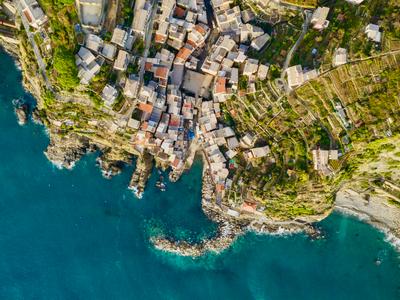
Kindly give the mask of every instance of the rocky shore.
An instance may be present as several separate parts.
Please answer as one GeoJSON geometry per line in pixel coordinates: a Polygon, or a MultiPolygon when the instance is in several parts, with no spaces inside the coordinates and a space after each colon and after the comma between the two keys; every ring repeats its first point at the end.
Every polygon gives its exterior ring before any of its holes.
{"type": "Polygon", "coordinates": [[[138,157],[136,163],[136,167],[129,184],[129,189],[131,189],[138,198],[142,198],[143,194],[147,181],[150,177],[153,166],[153,159],[151,155],[147,153],[144,153],[144,154],[138,157]]]}
{"type": "Polygon", "coordinates": [[[96,150],[96,146],[90,143],[89,139],[78,136],[74,134],[70,134],[65,136],[58,134],[50,134],[50,142],[45,152],[46,157],[55,165],[60,168],[72,169],[77,161],[85,154],[92,151],[96,150]]]}
{"type": "Polygon", "coordinates": [[[29,109],[27,104],[21,104],[23,105],[18,105],[15,109],[16,117],[17,115],[18,124],[21,125],[21,126],[26,124],[28,119],[28,111],[29,109]]]}
{"type": "Polygon", "coordinates": [[[345,187],[338,192],[336,196],[335,207],[336,210],[342,213],[352,215],[369,224],[383,231],[386,235],[397,248],[400,249],[400,208],[387,201],[387,197],[380,193],[371,194],[367,197],[364,193],[357,192],[349,187],[345,187]]]}

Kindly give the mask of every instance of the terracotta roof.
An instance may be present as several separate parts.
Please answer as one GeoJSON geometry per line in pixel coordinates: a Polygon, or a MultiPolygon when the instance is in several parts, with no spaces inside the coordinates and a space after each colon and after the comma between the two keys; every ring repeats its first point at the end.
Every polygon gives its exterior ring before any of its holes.
{"type": "Polygon", "coordinates": [[[205,28],[204,30],[203,26],[201,26],[198,24],[193,28],[204,36],[206,33],[205,28]]]}
{"type": "Polygon", "coordinates": [[[193,51],[190,49],[186,47],[182,47],[184,48],[181,48],[176,56],[176,57],[181,59],[185,61],[187,60],[192,53],[193,51]]]}
{"type": "Polygon", "coordinates": [[[225,87],[226,82],[226,78],[224,77],[218,77],[216,81],[215,88],[215,93],[219,94],[222,93],[226,93],[226,85],[225,87]]]}
{"type": "Polygon", "coordinates": [[[149,62],[146,62],[145,65],[145,71],[151,71],[153,64],[149,62]]]}
{"type": "Polygon", "coordinates": [[[148,126],[148,122],[143,122],[141,126],[142,131],[143,130],[146,130],[148,126]]]}
{"type": "Polygon", "coordinates": [[[156,78],[167,79],[169,71],[169,69],[168,68],[164,66],[160,66],[159,68],[158,66],[155,72],[155,76],[156,78]]]}
{"type": "Polygon", "coordinates": [[[221,192],[225,190],[225,186],[222,184],[217,184],[216,186],[216,190],[217,192],[221,192]]]}
{"type": "Polygon", "coordinates": [[[177,168],[179,166],[180,160],[176,158],[175,158],[172,164],[172,167],[177,168]]]}
{"type": "Polygon", "coordinates": [[[187,44],[191,45],[193,47],[197,47],[197,45],[193,40],[189,39],[187,40],[187,44]]]}
{"type": "Polygon", "coordinates": [[[166,40],[166,36],[162,35],[156,33],[155,36],[155,42],[158,43],[164,43],[166,40]]]}
{"type": "Polygon", "coordinates": [[[144,103],[140,103],[139,106],[139,110],[143,111],[147,113],[151,113],[153,109],[153,105],[151,104],[144,103]]]}
{"type": "Polygon", "coordinates": [[[255,203],[243,202],[242,209],[249,211],[253,211],[256,210],[257,205],[255,203]]]}
{"type": "Polygon", "coordinates": [[[180,18],[184,18],[186,13],[186,10],[178,6],[175,7],[174,15],[180,18]]]}

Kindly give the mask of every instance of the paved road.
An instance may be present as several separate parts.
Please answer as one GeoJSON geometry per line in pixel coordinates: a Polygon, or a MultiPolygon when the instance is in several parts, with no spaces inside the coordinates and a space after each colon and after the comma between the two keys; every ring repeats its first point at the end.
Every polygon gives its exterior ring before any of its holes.
{"type": "Polygon", "coordinates": [[[19,1],[14,1],[14,4],[17,8],[19,14],[21,18],[22,22],[23,25],[29,40],[31,44],[38,64],[40,72],[42,75],[45,81],[46,86],[49,90],[53,91],[52,85],[51,84],[46,74],[46,65],[43,60],[38,46],[37,45],[34,39],[34,37],[31,31],[30,32],[30,27],[28,21],[22,11],[19,1]]]}
{"type": "Polygon", "coordinates": [[[285,75],[286,71],[286,70],[289,66],[290,62],[295,51],[296,51],[303,39],[308,30],[309,24],[311,20],[312,13],[307,10],[303,12],[305,16],[304,18],[304,22],[302,26],[302,31],[299,37],[295,43],[289,51],[286,57],[283,67],[281,75],[281,79],[283,79],[285,75]]]}

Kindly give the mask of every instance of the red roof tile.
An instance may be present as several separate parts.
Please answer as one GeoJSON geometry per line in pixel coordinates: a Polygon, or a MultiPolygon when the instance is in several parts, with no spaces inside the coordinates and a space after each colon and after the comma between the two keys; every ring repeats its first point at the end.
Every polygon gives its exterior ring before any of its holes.
{"type": "Polygon", "coordinates": [[[151,113],[153,109],[153,105],[151,104],[144,103],[140,103],[139,106],[139,110],[143,111],[147,113],[151,113]]]}
{"type": "Polygon", "coordinates": [[[159,68],[158,66],[155,72],[155,76],[156,78],[167,79],[168,77],[169,70],[168,68],[164,66],[160,66],[159,68]]]}

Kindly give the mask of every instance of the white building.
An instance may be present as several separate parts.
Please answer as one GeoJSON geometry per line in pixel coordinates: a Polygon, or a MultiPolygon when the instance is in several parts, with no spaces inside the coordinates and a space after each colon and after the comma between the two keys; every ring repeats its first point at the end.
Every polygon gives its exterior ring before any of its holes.
{"type": "Polygon", "coordinates": [[[114,65],[114,69],[120,71],[121,71],[125,72],[130,62],[131,57],[130,56],[126,51],[122,50],[121,49],[118,53],[117,59],[115,61],[114,65]]]}
{"type": "Polygon", "coordinates": [[[380,29],[378,25],[372,24],[368,24],[365,30],[366,36],[367,34],[368,39],[377,43],[380,43],[381,41],[381,32],[378,30],[380,29]]]}
{"type": "Polygon", "coordinates": [[[118,91],[112,86],[108,84],[104,87],[104,88],[101,96],[104,101],[106,106],[110,108],[111,108],[118,95],[118,91]]]}
{"type": "Polygon", "coordinates": [[[136,2],[135,0],[134,12],[134,16],[132,24],[132,30],[136,33],[140,35],[144,35],[145,33],[146,25],[151,12],[152,7],[150,2],[149,1],[141,0],[137,0],[136,2]]]}
{"type": "Polygon", "coordinates": [[[20,1],[22,9],[22,12],[28,21],[29,25],[33,27],[34,28],[38,29],[45,24],[48,20],[47,16],[46,16],[36,0],[22,0],[20,1]]]}
{"type": "Polygon", "coordinates": [[[318,76],[318,72],[315,70],[303,71],[301,65],[296,65],[286,69],[288,85],[290,89],[293,89],[301,85],[305,82],[312,79],[316,78],[318,76]]]}
{"type": "Polygon", "coordinates": [[[100,31],[104,19],[104,15],[105,5],[106,0],[75,0],[76,7],[81,24],[83,28],[89,31],[100,31]]]}
{"type": "Polygon", "coordinates": [[[114,29],[111,41],[111,43],[113,43],[123,48],[125,48],[127,44],[128,38],[128,33],[124,30],[118,27],[114,29]]]}
{"type": "Polygon", "coordinates": [[[329,22],[327,19],[327,17],[329,13],[329,7],[318,7],[314,12],[311,19],[311,25],[312,23],[314,29],[321,30],[322,30],[328,27],[329,23],[329,22]]]}
{"type": "Polygon", "coordinates": [[[266,33],[252,40],[251,45],[251,47],[258,51],[260,51],[270,39],[270,38],[269,34],[266,33]]]}
{"type": "Polygon", "coordinates": [[[347,50],[344,48],[338,48],[337,50],[336,48],[334,55],[332,64],[334,67],[342,65],[347,63],[347,50]]]}

